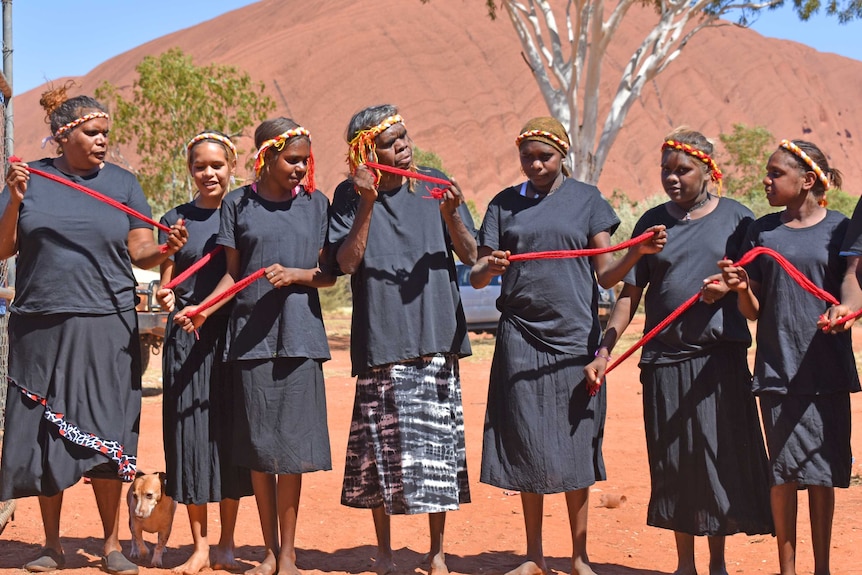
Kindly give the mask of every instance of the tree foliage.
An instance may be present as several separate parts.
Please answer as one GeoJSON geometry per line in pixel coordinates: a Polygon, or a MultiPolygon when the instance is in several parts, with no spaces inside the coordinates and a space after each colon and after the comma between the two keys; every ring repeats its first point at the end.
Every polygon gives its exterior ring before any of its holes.
{"type": "MultiPolygon", "coordinates": [[[[766,9],[779,7],[789,0],[557,0],[483,0],[492,19],[498,17],[501,11],[508,16],[522,47],[522,55],[529,67],[551,114],[567,127],[572,144],[569,158],[575,178],[596,184],[630,108],[639,98],[643,88],[676,59],[692,37],[705,28],[726,24],[725,17],[745,26],[766,9]],[[624,19],[634,7],[649,7],[655,12],[655,23],[629,55],[618,78],[616,91],[608,97],[599,90],[604,58],[624,19]],[[604,107],[610,108],[603,119],[599,111],[604,107]]],[[[862,16],[862,0],[792,0],[794,8],[803,21],[822,10],[844,23],[862,16]]],[[[631,17],[644,18],[640,12],[631,17]]]]}
{"type": "Polygon", "coordinates": [[[246,130],[263,120],[275,107],[275,101],[264,93],[264,83],[253,82],[248,74],[234,67],[212,64],[197,67],[180,48],[173,48],[158,56],[147,56],[137,65],[138,78],[133,85],[129,99],[123,96],[121,89],[105,81],[96,91],[96,96],[112,109],[112,142],[121,145],[134,143],[140,162],[139,166],[129,166],[136,172],[147,196],[157,210],[163,210],[188,200],[193,196],[194,188],[188,174],[185,145],[190,138],[204,129],[217,129],[233,137],[245,134],[246,130]]]}

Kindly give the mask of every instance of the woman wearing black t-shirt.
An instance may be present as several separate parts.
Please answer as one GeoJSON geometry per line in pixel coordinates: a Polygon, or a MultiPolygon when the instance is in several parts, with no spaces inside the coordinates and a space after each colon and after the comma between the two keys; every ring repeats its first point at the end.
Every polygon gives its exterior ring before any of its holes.
{"type": "MultiPolygon", "coordinates": [[[[47,571],[62,568],[65,562],[59,534],[63,492],[85,475],[91,479],[104,529],[103,566],[106,571],[123,575],[137,574],[137,567],[122,555],[118,537],[119,505],[123,481],[132,481],[135,473],[141,394],[141,362],[137,328],[135,282],[130,264],[145,268],[156,266],[179,250],[188,237],[183,225],[175,224],[168,235],[166,254],[156,244],[150,225],[84,193],[38,175],[31,177],[26,164],[14,163],[7,172],[7,188],[0,197],[0,257],[6,258],[18,253],[17,285],[9,326],[10,351],[7,420],[0,477],[0,500],[38,495],[46,536],[45,545],[25,567],[28,571],[47,571]]],[[[63,88],[42,95],[54,140],[60,148],[60,156],[34,162],[33,167],[95,190],[149,217],[151,211],[133,174],[105,161],[107,149],[108,115],[99,103],[86,95],[68,99],[63,88]]]]}
{"type": "MultiPolygon", "coordinates": [[[[675,531],[679,575],[695,575],[695,536],[708,536],[710,573],[725,573],[725,537],[736,533],[761,534],[772,533],[765,454],[755,402],[750,386],[747,352],[751,339],[745,320],[736,308],[736,297],[718,280],[713,260],[723,256],[738,257],[742,238],[753,217],[751,211],[732,199],[715,196],[709,191],[710,181],[720,182],[721,172],[711,157],[713,146],[701,133],[681,128],[666,137],[661,151],[661,180],[669,201],[646,212],[635,225],[634,236],[657,223],[667,227],[668,243],[663,252],[642,258],[629,273],[608,324],[601,346],[612,349],[633,316],[645,291],[646,333],[697,292],[702,291],[701,300],[644,346],[640,361],[646,440],[650,467],[651,493],[647,516],[648,525],[675,531]]],[[[603,378],[608,360],[599,356],[586,370],[588,379],[595,383],[603,378]]]]}
{"type": "Polygon", "coordinates": [[[473,287],[485,287],[493,276],[502,274],[502,289],[497,304],[502,311],[490,377],[483,448],[481,482],[521,492],[527,540],[527,560],[517,570],[520,575],[548,573],[542,548],[543,495],[565,492],[573,544],[571,573],[579,575],[592,574],[586,547],[589,486],[606,477],[601,449],[607,400],[603,388],[593,397],[589,392],[582,369],[596,353],[607,353],[597,346],[601,331],[597,312],[598,282],[605,288],[614,286],[642,254],[660,250],[665,242],[663,229],[656,226],[654,239],[630,249],[624,257],[616,261],[609,252],[591,257],[511,262],[507,258],[513,253],[610,247],[610,237],[620,221],[597,188],[569,177],[564,162],[569,150],[568,134],[555,118],[534,118],[525,125],[516,140],[521,166],[529,181],[500,192],[490,203],[479,235],[479,258],[470,275],[473,287]]]}

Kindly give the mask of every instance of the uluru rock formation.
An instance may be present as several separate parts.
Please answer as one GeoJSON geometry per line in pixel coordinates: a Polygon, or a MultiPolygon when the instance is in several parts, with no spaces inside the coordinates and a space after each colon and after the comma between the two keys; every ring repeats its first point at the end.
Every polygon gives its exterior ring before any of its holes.
{"type": "MultiPolygon", "coordinates": [[[[521,178],[513,139],[529,117],[548,112],[521,54],[519,43],[507,18],[491,21],[479,0],[373,0],[300,2],[296,0],[265,0],[155,40],[104,62],[77,81],[74,93],[91,93],[103,81],[129,87],[136,76],[135,67],[145,55],[157,55],[177,45],[199,64],[213,62],[237,66],[264,83],[279,106],[275,114],[293,117],[312,131],[318,171],[318,186],[329,195],[346,173],[344,132],[351,114],[368,105],[390,102],[399,106],[417,147],[439,154],[447,171],[457,178],[467,194],[482,209],[496,192],[521,178]]],[[[859,195],[862,178],[862,110],[857,103],[862,92],[862,62],[818,51],[794,42],[764,38],[754,31],[729,25],[699,32],[671,66],[650,85],[630,112],[598,184],[607,197],[617,189],[636,199],[659,192],[658,163],[661,138],[675,126],[684,123],[715,138],[737,123],[766,126],[776,138],[806,137],[818,143],[845,175],[845,191],[859,195]]],[[[15,96],[15,153],[30,160],[46,154],[38,146],[48,131],[38,100],[43,87],[15,96]]],[[[625,21],[606,59],[601,88],[609,97],[614,93],[622,66],[655,17],[648,11],[635,8],[625,21]]],[[[250,138],[240,143],[247,152],[253,148],[250,138]]],[[[133,149],[122,151],[134,163],[133,149]]]]}

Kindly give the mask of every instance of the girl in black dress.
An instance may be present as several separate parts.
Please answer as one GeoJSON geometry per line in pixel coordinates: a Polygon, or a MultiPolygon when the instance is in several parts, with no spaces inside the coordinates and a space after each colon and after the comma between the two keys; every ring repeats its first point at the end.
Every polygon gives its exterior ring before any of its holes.
{"type": "MultiPolygon", "coordinates": [[[[188,237],[183,224],[175,224],[168,235],[166,252],[155,243],[151,225],[77,190],[41,176],[31,176],[26,163],[12,163],[6,177],[7,188],[0,197],[0,259],[18,254],[17,284],[9,325],[9,389],[0,483],[0,500],[38,495],[46,540],[44,546],[24,568],[39,573],[61,568],[66,564],[60,538],[60,515],[64,491],[86,475],[91,480],[105,536],[101,549],[103,568],[111,574],[134,575],[139,569],[122,554],[118,534],[122,481],[132,481],[135,474],[141,395],[141,359],[137,325],[135,283],[131,264],[150,269],[178,251],[188,237]]],[[[85,95],[67,99],[64,87],[43,94],[42,100],[60,156],[34,162],[32,167],[93,189],[149,217],[151,212],[140,186],[132,173],[106,161],[109,118],[102,104],[85,95]]]]}
{"type": "MultiPolygon", "coordinates": [[[[255,165],[256,182],[228,193],[222,203],[218,244],[224,246],[228,271],[203,304],[232,287],[237,281],[265,268],[265,276],[234,295],[230,318],[225,356],[241,389],[237,398],[233,453],[236,464],[250,469],[267,555],[251,572],[256,575],[298,574],[294,542],[303,473],[331,469],[322,362],[330,358],[317,289],[334,284],[334,276],[325,270],[329,202],[325,196],[314,188],[310,132],[285,117],[264,121],[254,133],[258,150],[255,165]]],[[[199,327],[228,300],[222,300],[200,313],[187,316],[197,308],[192,305],[180,311],[173,320],[189,332],[199,327]]]]}
{"type": "MultiPolygon", "coordinates": [[[[174,570],[185,574],[196,573],[205,568],[234,570],[239,567],[234,558],[234,534],[240,497],[252,494],[249,470],[232,464],[234,380],[223,358],[230,306],[225,306],[202,326],[197,337],[184,331],[169,319],[163,354],[163,423],[168,495],[187,506],[194,547],[192,556],[174,570]],[[207,502],[219,502],[221,533],[218,544],[211,552],[207,536],[207,502]]],[[[216,131],[205,131],[192,138],[187,145],[188,167],[198,193],[194,200],[170,210],[161,220],[168,226],[182,219],[189,231],[191,239],[182,250],[161,265],[163,286],[216,247],[222,199],[228,191],[236,165],[236,148],[228,136],[216,131]]],[[[225,258],[223,252],[216,255],[201,269],[171,290],[162,288],[157,295],[164,308],[170,310],[200,303],[211,292],[225,273],[225,258]]]]}
{"type": "Polygon", "coordinates": [[[829,310],[829,305],[801,288],[773,259],[761,255],[745,268],[734,266],[728,258],[719,262],[727,285],[739,294],[739,308],[748,319],[758,321],[753,390],[758,395],[768,449],[771,477],[770,501],[777,535],[780,574],[795,575],[797,500],[798,489],[807,489],[815,575],[830,573],[830,551],[836,487],[849,487],[851,470],[850,432],[851,428],[850,393],[860,391],[849,328],[852,322],[834,327],[834,318],[860,306],[860,287],[840,252],[850,221],[839,212],[826,209],[826,193],[831,186],[841,187],[841,173],[830,167],[824,153],[813,143],[800,140],[784,140],[768,161],[763,182],[769,204],[785,210],[762,217],[751,225],[743,244],[744,251],[759,245],[778,251],[815,284],[846,304],[829,310]],[[833,333],[824,333],[820,328],[833,321],[833,333]]]}

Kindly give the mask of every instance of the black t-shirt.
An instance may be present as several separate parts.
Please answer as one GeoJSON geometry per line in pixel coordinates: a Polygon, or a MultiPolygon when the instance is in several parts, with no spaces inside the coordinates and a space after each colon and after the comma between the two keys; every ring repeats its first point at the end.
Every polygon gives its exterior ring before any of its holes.
{"type": "MultiPolygon", "coordinates": [[[[238,250],[240,258],[240,279],[277,262],[285,267],[311,269],[318,266],[319,254],[326,244],[328,224],[328,200],[320,191],[309,194],[304,190],[291,200],[274,202],[261,198],[249,185],[229,192],[222,202],[220,229],[216,243],[238,250]]],[[[236,294],[229,324],[225,360],[261,359],[287,357],[303,357],[315,359],[330,359],[329,350],[322,318],[318,289],[301,285],[275,288],[263,277],[236,294]]]]}
{"type": "MultiPolygon", "coordinates": [[[[451,241],[437,201],[426,198],[435,185],[415,180],[413,192],[405,184],[396,190],[380,191],[373,211],[364,258],[351,280],[353,303],[351,354],[353,375],[363,374],[371,367],[403,361],[437,353],[452,353],[463,357],[471,353],[457,282],[451,241]]],[[[355,220],[359,197],[350,181],[343,181],[335,190],[331,212],[330,237],[334,247],[345,240],[355,220]]],[[[468,230],[475,233],[473,222],[466,204],[459,206],[459,214],[468,230]]],[[[441,172],[428,168],[420,168],[422,172],[440,178],[446,178],[441,172]]]]}
{"type": "MultiPolygon", "coordinates": [[[[754,391],[782,394],[819,394],[860,390],[860,385],[852,349],[851,333],[825,334],[816,327],[817,318],[831,305],[802,289],[772,257],[761,255],[746,267],[750,278],[760,284],[758,296],[760,305],[753,387],[754,391]]],[[[791,228],[780,223],[780,213],[770,214],[759,219],[750,226],[743,247],[745,252],[756,246],[763,246],[777,251],[814,283],[840,299],[840,289],[847,262],[838,254],[849,222],[841,213],[829,210],[824,220],[805,228],[791,228]]]]}
{"type": "MultiPolygon", "coordinates": [[[[197,207],[192,201],[174,208],[165,214],[159,222],[170,227],[182,218],[189,234],[188,242],[173,256],[175,277],[186,270],[203,257],[217,247],[216,241],[220,224],[220,209],[208,209],[197,207]]],[[[193,275],[178,285],[174,289],[178,309],[191,305],[199,304],[210,294],[224,275],[226,270],[225,252],[221,251],[193,275]]],[[[230,303],[216,311],[218,315],[229,313],[231,308],[230,303]]],[[[164,244],[168,235],[160,229],[159,241],[164,244]]]]}
{"type": "MultiPolygon", "coordinates": [[[[717,208],[703,217],[691,220],[678,220],[670,215],[665,204],[652,208],[641,217],[634,228],[633,237],[656,225],[666,225],[669,240],[660,253],[642,256],[625,278],[626,283],[642,288],[647,288],[644,299],[646,318],[644,329],[647,333],[703,287],[703,280],[720,272],[716,262],[725,257],[735,260],[739,257],[741,244],[747,229],[754,219],[752,211],[732,199],[719,198],[717,208]]],[[[639,364],[667,364],[681,361],[700,354],[717,344],[732,343],[749,346],[751,338],[746,321],[738,309],[737,293],[731,292],[712,305],[699,301],[644,346],[639,364]]]]}
{"type": "MultiPolygon", "coordinates": [[[[13,312],[21,314],[43,314],[66,313],[105,315],[134,309],[136,302],[136,284],[127,247],[130,229],[151,228],[150,224],[68,186],[34,174],[30,178],[20,209],[18,221],[18,249],[16,295],[11,308],[13,312]]],[[[103,194],[150,218],[151,211],[139,183],[133,174],[108,162],[95,173],[85,178],[63,174],[54,165],[54,159],[47,158],[31,163],[33,168],[60,176],[103,194]]],[[[0,197],[0,214],[9,202],[9,191],[5,188],[0,197]]]]}
{"type": "MultiPolygon", "coordinates": [[[[496,304],[502,315],[501,321],[512,321],[526,337],[562,353],[584,355],[596,347],[601,330],[598,317],[598,289],[590,257],[530,260],[512,263],[502,277],[501,294],[496,304]]],[[[513,254],[544,251],[588,249],[590,238],[603,231],[614,232],[620,222],[615,213],[596,187],[568,178],[556,192],[541,199],[528,198],[521,193],[522,184],[502,191],[490,202],[479,235],[479,244],[493,249],[508,250],[513,254]]]]}

